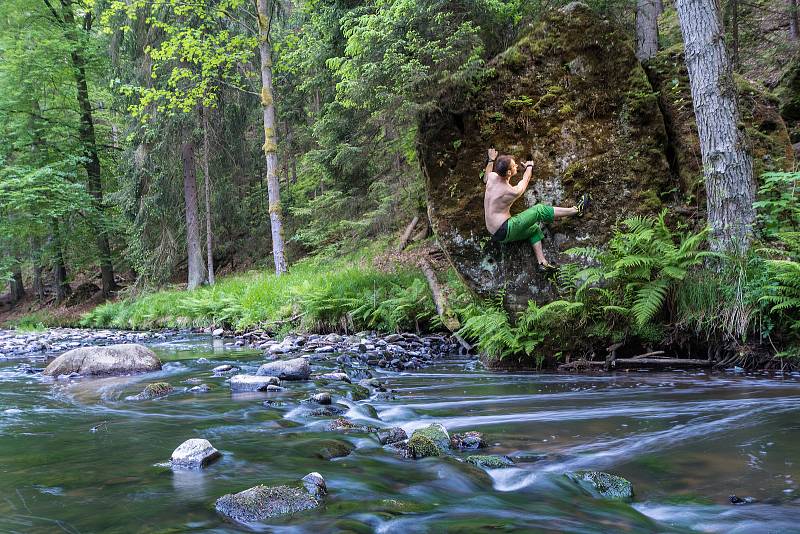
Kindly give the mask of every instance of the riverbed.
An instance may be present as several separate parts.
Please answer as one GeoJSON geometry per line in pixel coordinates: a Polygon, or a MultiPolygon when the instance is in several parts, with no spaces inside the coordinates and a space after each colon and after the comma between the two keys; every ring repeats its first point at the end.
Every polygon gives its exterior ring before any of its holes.
{"type": "MultiPolygon", "coordinates": [[[[251,373],[264,361],[263,355],[208,336],[178,335],[149,344],[165,362],[163,371],[132,377],[52,381],[35,372],[44,362],[18,358],[0,361],[0,532],[241,532],[249,529],[271,532],[575,532],[800,532],[800,494],[800,375],[743,375],[700,372],[670,373],[635,372],[596,376],[490,372],[473,359],[451,354],[415,370],[370,369],[392,392],[374,392],[371,399],[352,401],[345,383],[292,382],[281,392],[232,395],[225,375],[210,370],[226,362],[251,373]],[[379,427],[399,426],[409,432],[436,421],[452,432],[475,430],[484,433],[489,454],[507,455],[515,463],[513,468],[484,470],[458,460],[469,453],[454,452],[452,457],[409,460],[366,433],[336,433],[327,429],[333,417],[315,414],[305,399],[320,391],[330,391],[346,417],[357,423],[379,427]],[[216,498],[260,484],[291,484],[313,470],[326,477],[329,493],[321,509],[246,527],[226,522],[213,510],[216,498]],[[636,495],[631,503],[595,499],[562,475],[580,469],[602,470],[628,478],[636,495]],[[203,471],[173,470],[166,464],[174,448],[188,438],[207,438],[223,455],[203,471]],[[171,383],[177,390],[167,397],[148,401],[125,400],[155,381],[171,383]],[[353,452],[331,460],[326,452],[337,444],[353,452]],[[188,392],[198,382],[210,386],[208,393],[188,392]],[[731,494],[751,503],[731,505],[731,494]]],[[[314,373],[339,370],[335,353],[312,361],[314,373]]]]}

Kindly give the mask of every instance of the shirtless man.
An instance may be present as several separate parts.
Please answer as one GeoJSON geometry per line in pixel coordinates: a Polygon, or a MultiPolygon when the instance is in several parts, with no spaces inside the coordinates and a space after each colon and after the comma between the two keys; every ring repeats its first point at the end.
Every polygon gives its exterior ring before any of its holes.
{"type": "Polygon", "coordinates": [[[498,151],[491,147],[488,151],[488,162],[485,170],[486,186],[484,201],[485,223],[494,241],[502,243],[527,240],[532,244],[539,268],[547,272],[554,272],[557,268],[548,262],[544,256],[541,241],[544,236],[538,222],[552,223],[556,218],[568,216],[581,216],[589,207],[589,195],[583,194],[575,207],[557,207],[541,204],[536,204],[525,211],[512,217],[510,213],[510,206],[525,193],[531,178],[533,165],[533,161],[526,161],[523,177],[516,186],[509,185],[510,178],[517,174],[518,167],[513,157],[506,155],[498,156],[498,151]]]}

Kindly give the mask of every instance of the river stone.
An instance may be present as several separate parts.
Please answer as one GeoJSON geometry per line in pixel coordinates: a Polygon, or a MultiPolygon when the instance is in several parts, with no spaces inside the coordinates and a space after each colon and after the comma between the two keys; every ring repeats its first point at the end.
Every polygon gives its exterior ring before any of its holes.
{"type": "Polygon", "coordinates": [[[466,458],[465,461],[480,467],[488,469],[494,469],[512,467],[514,466],[514,462],[505,456],[491,455],[471,455],[466,458]]]}
{"type": "MultiPolygon", "coordinates": [[[[518,163],[531,158],[534,164],[532,180],[524,197],[514,204],[513,215],[537,203],[571,207],[582,192],[591,192],[594,208],[582,218],[565,218],[545,227],[544,253],[555,264],[585,261],[563,253],[573,247],[601,246],[607,242],[618,219],[635,214],[658,215],[668,197],[661,196],[677,186],[667,163],[667,137],[656,94],[634,53],[633,33],[599,16],[584,4],[572,3],[568,12],[550,9],[535,26],[523,31],[516,43],[488,63],[485,78],[474,90],[444,89],[432,110],[420,123],[419,157],[426,182],[429,218],[439,243],[466,286],[483,297],[502,294],[508,311],[526,310],[529,301],[546,302],[558,297],[558,286],[537,269],[532,247],[527,241],[501,245],[491,240],[484,223],[484,183],[480,178],[489,146],[514,157],[518,163]]],[[[522,171],[511,181],[515,184],[522,176],[522,171]]]]}
{"type": "Polygon", "coordinates": [[[614,500],[625,500],[632,499],[633,495],[633,491],[632,484],[626,479],[622,477],[604,472],[592,471],[578,471],[580,472],[566,473],[567,477],[578,484],[587,491],[593,495],[614,500]]]}
{"type": "Polygon", "coordinates": [[[315,498],[321,498],[327,494],[327,488],[325,480],[319,472],[311,472],[302,478],[302,482],[308,493],[315,498]]]}
{"type": "Polygon", "coordinates": [[[313,402],[317,403],[321,405],[332,405],[332,398],[329,392],[321,392],[311,396],[309,400],[313,402]]]}
{"type": "Polygon", "coordinates": [[[415,430],[408,442],[409,453],[415,458],[422,458],[432,456],[440,456],[446,453],[450,447],[450,438],[445,428],[441,424],[435,423],[426,427],[415,430]]]}
{"type": "Polygon", "coordinates": [[[355,448],[348,442],[340,440],[330,439],[332,440],[323,440],[315,442],[311,446],[316,447],[316,451],[315,456],[325,460],[330,460],[336,458],[348,456],[355,448]]]}
{"type": "Polygon", "coordinates": [[[279,378],[272,376],[262,376],[239,374],[230,378],[230,385],[232,392],[245,392],[266,391],[270,385],[277,386],[280,382],[279,378]]]}
{"type": "Polygon", "coordinates": [[[379,429],[377,435],[380,443],[383,445],[395,443],[408,439],[407,433],[402,428],[398,427],[391,427],[393,428],[379,429]]]}
{"type": "Polygon", "coordinates": [[[171,464],[176,467],[199,468],[204,467],[222,455],[213,447],[207,439],[189,439],[184,442],[173,451],[171,458],[171,464]]]}
{"type": "Polygon", "coordinates": [[[118,375],[156,371],[162,368],[161,362],[154,352],[145,346],[138,344],[119,344],[105,346],[83,347],[70,350],[59,356],[45,368],[44,374],[50,376],[68,375],[75,373],[85,376],[92,375],[118,375]]]}
{"type": "Polygon", "coordinates": [[[333,372],[331,373],[320,374],[317,378],[327,380],[332,380],[343,381],[349,383],[351,382],[349,377],[346,373],[342,372],[333,372]]]}
{"type": "Polygon", "coordinates": [[[173,386],[166,382],[150,383],[144,388],[142,392],[134,396],[130,396],[126,397],[126,400],[132,400],[136,401],[141,400],[148,400],[164,396],[174,391],[173,386]]]}
{"type": "Polygon", "coordinates": [[[357,384],[350,385],[349,397],[354,401],[364,400],[369,398],[371,392],[366,388],[357,384]]]}
{"type": "Polygon", "coordinates": [[[486,447],[487,445],[483,438],[483,434],[481,432],[473,431],[469,431],[462,434],[456,433],[451,436],[451,447],[455,449],[466,450],[473,450],[486,447]]]}
{"type": "Polygon", "coordinates": [[[226,518],[243,523],[258,521],[317,508],[321,504],[317,499],[305,491],[300,489],[286,486],[278,486],[270,487],[259,485],[235,494],[227,494],[217,500],[215,504],[216,510],[226,518]]]}
{"type": "Polygon", "coordinates": [[[260,366],[256,374],[260,376],[275,376],[282,380],[307,380],[311,372],[307,359],[301,357],[287,360],[280,360],[264,364],[260,366]]]}

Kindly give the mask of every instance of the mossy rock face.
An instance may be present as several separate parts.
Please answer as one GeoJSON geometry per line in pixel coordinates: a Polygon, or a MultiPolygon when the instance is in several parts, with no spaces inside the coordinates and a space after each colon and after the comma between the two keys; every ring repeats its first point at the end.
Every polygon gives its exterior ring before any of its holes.
{"type": "Polygon", "coordinates": [[[354,401],[367,400],[370,396],[370,391],[366,388],[356,384],[350,385],[349,397],[354,401]]]}
{"type": "Polygon", "coordinates": [[[600,497],[613,500],[629,500],[633,498],[633,488],[631,483],[626,479],[622,477],[604,472],[592,471],[579,471],[565,475],[591,494],[600,497]]]}
{"type": "MultiPolygon", "coordinates": [[[[679,178],[680,190],[689,204],[705,203],[705,195],[702,158],[683,46],[679,44],[661,51],[647,63],[646,68],[653,86],[659,93],[659,99],[670,141],[668,154],[673,174],[679,178]]],[[[736,80],[740,117],[750,141],[754,167],[754,176],[759,177],[763,172],[790,170],[793,160],[793,152],[788,131],[779,111],[779,102],[762,89],[737,76],[736,80]]]]}
{"type": "Polygon", "coordinates": [[[421,458],[433,456],[442,456],[450,449],[450,437],[445,428],[440,424],[435,423],[426,427],[415,430],[408,442],[408,449],[411,456],[415,458],[421,458]]]}
{"type": "MultiPolygon", "coordinates": [[[[562,253],[573,246],[600,246],[609,239],[615,221],[630,214],[657,214],[662,208],[662,194],[673,187],[666,156],[667,137],[656,94],[634,54],[633,34],[601,18],[584,5],[575,3],[547,15],[541,23],[524,33],[517,43],[490,62],[487,77],[476,90],[451,90],[440,97],[439,110],[425,117],[421,124],[420,158],[426,178],[430,221],[453,266],[472,290],[483,296],[493,296],[503,289],[508,310],[524,309],[530,299],[545,303],[557,295],[553,282],[534,269],[535,260],[530,242],[500,245],[492,242],[484,222],[482,173],[487,149],[493,146],[502,154],[510,154],[519,162],[530,156],[534,163],[533,175],[527,193],[511,207],[513,215],[536,203],[571,206],[582,192],[591,192],[595,208],[583,218],[565,218],[545,227],[544,251],[551,263],[576,261],[562,253]]],[[[515,184],[522,176],[521,172],[510,181],[515,184]]]]}

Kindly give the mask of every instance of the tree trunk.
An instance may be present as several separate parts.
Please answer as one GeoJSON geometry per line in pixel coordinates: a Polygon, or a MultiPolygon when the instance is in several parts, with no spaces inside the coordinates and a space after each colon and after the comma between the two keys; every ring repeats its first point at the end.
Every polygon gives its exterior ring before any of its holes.
{"type": "Polygon", "coordinates": [[[11,297],[14,303],[15,303],[23,299],[25,295],[25,289],[21,269],[18,263],[12,268],[12,278],[10,281],[10,287],[11,297]]]}
{"type": "Polygon", "coordinates": [[[709,239],[712,250],[744,254],[748,250],[753,233],[755,189],[752,160],[749,154],[746,133],[738,129],[739,115],[732,73],[724,43],[719,7],[714,0],[676,0],[676,7],[685,44],[685,54],[703,162],[707,200],[708,222],[711,230],[709,239]]]}
{"type": "Polygon", "coordinates": [[[203,162],[205,185],[205,203],[207,262],[208,272],[208,281],[211,286],[215,284],[213,253],[213,239],[212,226],[211,195],[212,191],[210,174],[209,169],[209,161],[210,157],[209,150],[209,125],[208,116],[209,112],[208,108],[204,106],[202,110],[203,118],[203,162]]]}
{"type": "Polygon", "coordinates": [[[636,34],[637,42],[636,57],[642,62],[646,61],[654,56],[658,51],[658,26],[659,4],[658,0],[637,0],[636,15],[636,34]]]}
{"type": "Polygon", "coordinates": [[[732,59],[733,71],[738,71],[740,66],[739,57],[739,28],[738,5],[738,0],[730,0],[731,4],[732,16],[731,24],[732,28],[732,59]]]}
{"type": "Polygon", "coordinates": [[[791,41],[797,41],[800,36],[800,30],[797,28],[800,26],[798,18],[798,11],[797,0],[788,0],[789,28],[789,36],[791,41]]]}
{"type": "Polygon", "coordinates": [[[63,255],[62,245],[58,223],[55,219],[52,222],[52,244],[54,251],[53,277],[55,300],[56,304],[61,304],[72,291],[67,280],[67,273],[63,255]]]}
{"type": "Polygon", "coordinates": [[[45,296],[45,291],[43,277],[43,267],[36,258],[33,266],[33,290],[39,303],[43,303],[45,296]]]}
{"type": "Polygon", "coordinates": [[[184,138],[181,149],[183,167],[187,252],[188,274],[188,283],[187,288],[191,290],[201,285],[206,280],[206,268],[203,261],[199,225],[195,160],[195,148],[191,136],[191,132],[187,126],[184,130],[184,138]]]}
{"type": "MultiPolygon", "coordinates": [[[[97,148],[91,103],[89,97],[86,73],[86,61],[82,54],[79,37],[75,34],[76,29],[74,15],[72,9],[72,0],[61,0],[62,6],[62,14],[67,36],[75,45],[71,53],[71,61],[74,69],[80,115],[79,137],[83,147],[84,164],[87,174],[87,188],[94,200],[95,207],[101,220],[92,222],[96,243],[100,256],[102,287],[103,296],[107,296],[118,287],[115,282],[109,242],[104,223],[105,205],[104,207],[101,174],[101,165],[97,148]]],[[[84,26],[87,30],[91,28],[91,13],[86,13],[84,26]]]]}
{"type": "Polygon", "coordinates": [[[282,222],[279,185],[277,177],[277,150],[274,96],[272,81],[272,67],[271,50],[269,40],[270,20],[269,0],[257,0],[259,28],[259,49],[261,64],[261,71],[262,85],[261,96],[263,111],[264,133],[265,141],[263,147],[266,160],[267,174],[267,183],[273,254],[276,274],[279,275],[286,272],[286,264],[282,228],[282,222]]]}

